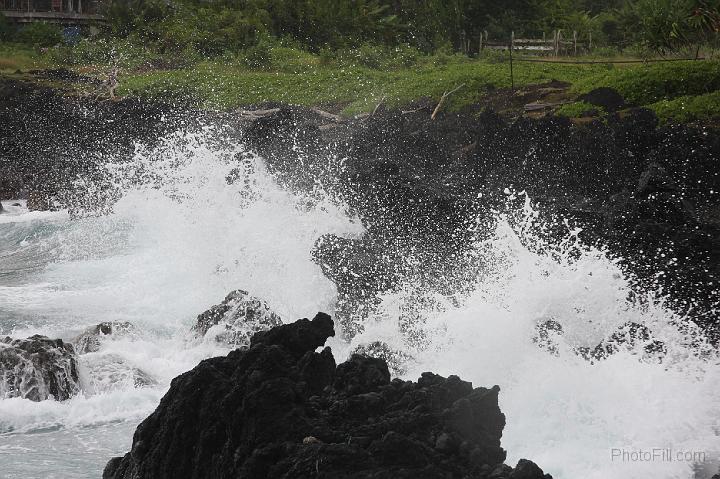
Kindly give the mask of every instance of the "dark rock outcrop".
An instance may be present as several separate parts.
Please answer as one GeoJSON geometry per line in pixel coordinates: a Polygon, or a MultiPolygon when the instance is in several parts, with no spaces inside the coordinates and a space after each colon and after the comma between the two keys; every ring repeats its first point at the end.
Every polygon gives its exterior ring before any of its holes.
{"type": "Polygon", "coordinates": [[[599,87],[579,97],[579,100],[586,102],[593,105],[598,106],[609,112],[615,112],[621,109],[625,106],[625,101],[621,94],[615,89],[607,87],[599,87]]]}
{"type": "MultiPolygon", "coordinates": [[[[662,290],[668,297],[668,306],[704,327],[712,339],[720,341],[720,328],[715,310],[720,298],[720,178],[720,133],[691,125],[659,125],[653,111],[640,108],[611,113],[606,120],[579,126],[562,117],[507,119],[488,111],[476,116],[464,112],[443,114],[433,122],[426,111],[405,114],[386,110],[371,117],[325,130],[300,110],[286,108],[249,128],[243,139],[267,159],[270,169],[293,188],[312,188],[318,178],[358,214],[368,234],[361,238],[324,237],[316,246],[315,259],[338,285],[340,306],[337,318],[347,331],[353,331],[356,316],[363,314],[356,304],[371,305],[379,294],[393,292],[399,280],[409,278],[423,289],[449,296],[484,264],[482,256],[472,256],[473,244],[493,231],[494,211],[503,211],[507,203],[506,188],[527,192],[549,222],[546,234],[562,238],[568,233],[564,221],[583,230],[579,238],[587,244],[602,246],[627,271],[638,289],[662,290]],[[332,158],[342,158],[342,168],[335,167],[332,158]]],[[[600,92],[592,99],[612,111],[622,100],[609,91],[600,92]]]]}
{"type": "MultiPolygon", "coordinates": [[[[20,198],[24,190],[32,192],[27,204],[30,210],[42,210],[58,206],[89,207],[112,200],[112,189],[109,184],[102,184],[102,168],[105,163],[130,158],[137,142],[153,143],[166,132],[171,131],[184,121],[183,108],[139,99],[123,99],[112,102],[90,99],[69,97],[63,92],[28,81],[21,81],[0,76],[0,199],[20,198]],[[98,182],[97,197],[89,197],[88,192],[79,190],[73,184],[78,177],[87,182],[98,182]]],[[[40,78],[50,76],[75,81],[70,71],[37,72],[40,78]]]]}
{"type": "Polygon", "coordinates": [[[7,337],[0,341],[0,398],[9,398],[18,397],[36,401],[51,399],[62,401],[70,398],[80,391],[75,353],[72,346],[59,339],[53,340],[43,336],[35,335],[25,339],[14,339],[7,337]]]}
{"type": "Polygon", "coordinates": [[[236,347],[245,347],[249,345],[251,337],[256,333],[283,324],[280,316],[273,312],[264,301],[251,295],[247,292],[242,290],[235,290],[228,294],[224,300],[198,316],[196,323],[192,328],[199,336],[206,336],[210,330],[216,326],[220,326],[219,330],[215,330],[214,337],[216,341],[223,342],[236,347]]]}
{"type": "Polygon", "coordinates": [[[248,350],[235,350],[226,356],[205,360],[191,371],[176,378],[155,412],[138,426],[130,453],[110,461],[105,468],[103,479],[162,478],[348,478],[512,478],[540,479],[549,477],[530,461],[521,461],[515,469],[502,465],[506,455],[499,442],[506,421],[498,406],[499,388],[476,388],[454,376],[446,378],[425,372],[417,383],[391,378],[385,361],[356,355],[338,367],[329,348],[314,352],[334,333],[332,319],[321,312],[312,321],[305,319],[255,334],[248,350]]]}
{"type": "Polygon", "coordinates": [[[381,359],[385,361],[394,376],[399,376],[405,374],[406,370],[406,365],[413,360],[412,356],[400,350],[395,349],[384,342],[378,341],[360,344],[353,349],[353,354],[381,359]]]}

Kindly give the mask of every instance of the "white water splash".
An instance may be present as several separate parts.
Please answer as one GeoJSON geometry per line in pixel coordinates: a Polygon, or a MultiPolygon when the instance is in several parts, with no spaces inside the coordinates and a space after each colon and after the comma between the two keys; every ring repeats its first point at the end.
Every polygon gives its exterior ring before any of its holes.
{"type": "Polygon", "coordinates": [[[459,298],[436,298],[436,302],[446,306],[424,314],[424,344],[404,340],[398,325],[399,312],[410,298],[404,294],[386,296],[381,311],[362,335],[354,339],[353,345],[379,340],[414,357],[405,376],[414,380],[425,370],[444,375],[455,374],[477,386],[501,385],[500,405],[508,420],[501,444],[509,451],[508,462],[513,464],[521,458],[531,458],[556,478],[626,479],[665,478],[708,478],[717,471],[720,452],[720,359],[695,328],[677,328],[686,322],[664,308],[659,299],[648,292],[642,303],[629,301],[630,283],[615,261],[609,260],[603,252],[581,246],[577,230],[569,230],[566,240],[554,246],[535,233],[542,223],[528,201],[517,217],[500,216],[493,238],[477,245],[488,265],[472,293],[453,306],[459,298]],[[644,325],[668,348],[662,359],[648,354],[641,344],[593,364],[575,353],[576,347],[593,347],[628,321],[644,325]],[[550,319],[562,325],[564,334],[555,336],[559,353],[553,354],[535,344],[538,325],[550,319]],[[654,460],[623,460],[622,451],[634,452],[655,450],[654,460]],[[696,457],[677,461],[677,453],[696,452],[696,457]],[[658,448],[671,449],[672,462],[663,458],[658,448]]]}
{"type": "Polygon", "coordinates": [[[129,321],[140,329],[139,336],[105,340],[98,352],[80,356],[79,366],[84,393],[64,403],[0,399],[0,444],[8,447],[0,451],[3,478],[26,477],[29,470],[41,477],[98,477],[108,458],[127,451],[134,426],[153,410],[173,377],[194,367],[200,360],[229,351],[219,343],[196,340],[189,331],[197,315],[223,300],[229,291],[242,288],[265,300],[286,322],[322,311],[333,313],[336,289],[310,257],[315,240],[323,234],[356,235],[362,228],[319,191],[307,198],[285,191],[265,170],[261,160],[239,147],[225,147],[218,138],[220,133],[209,128],[197,133],[178,132],[151,149],[138,146],[134,161],[110,166],[106,191],[88,191],[97,197],[121,194],[109,214],[72,219],[65,213],[3,215],[0,276],[7,278],[0,285],[0,333],[16,337],[43,334],[68,340],[89,326],[105,321],[129,321]],[[149,375],[158,385],[136,389],[134,369],[149,375]],[[92,459],[83,462],[63,461],[61,451],[49,452],[65,444],[65,454],[85,454],[92,459]],[[99,447],[88,447],[87,428],[99,430],[99,447]],[[36,263],[28,272],[21,266],[31,259],[36,263]],[[82,444],[74,438],[84,436],[82,444]]]}
{"type": "MultiPolygon", "coordinates": [[[[113,166],[111,178],[122,196],[109,215],[71,219],[65,214],[3,216],[0,271],[12,261],[14,273],[0,287],[0,332],[22,337],[37,333],[67,339],[100,321],[130,321],[143,331],[139,338],[105,341],[100,351],[80,362],[85,374],[118,356],[117,369],[85,380],[86,393],[63,403],[0,400],[0,459],[5,477],[96,477],[108,458],[128,450],[135,425],[154,409],[171,378],[206,358],[227,351],[213,342],[191,340],[188,332],[196,315],[222,300],[228,292],[241,287],[262,298],[287,321],[334,309],[335,289],[309,257],[316,238],[330,232],[344,237],[361,234],[361,227],[321,194],[303,197],[286,192],[268,175],[259,159],[241,149],[220,146],[213,131],[171,136],[151,151],[140,147],[133,162],[113,166]],[[157,380],[158,386],[136,389],[125,373],[136,366],[157,380]],[[40,262],[24,274],[19,266],[30,259],[40,262]]],[[[472,292],[462,297],[434,298],[437,307],[423,313],[424,323],[414,325],[426,340],[419,346],[399,331],[398,323],[411,294],[387,295],[382,310],[352,344],[330,341],[339,361],[355,344],[379,339],[415,358],[408,366],[407,378],[414,379],[423,371],[457,375],[479,386],[501,385],[501,408],[509,420],[502,440],[512,463],[521,457],[531,458],[558,479],[693,478],[692,462],[613,462],[612,448],[643,449],[659,447],[704,451],[709,461],[719,452],[720,368],[716,354],[691,331],[679,332],[677,318],[649,293],[643,302],[629,302],[630,285],[619,267],[601,252],[581,247],[575,230],[562,245],[551,245],[532,235],[540,220],[527,204],[519,219],[500,217],[492,239],[475,245],[486,264],[472,292]],[[573,352],[576,347],[593,346],[627,321],[647,325],[669,350],[662,362],[647,356],[639,347],[591,364],[573,352]],[[552,319],[563,325],[564,335],[558,338],[558,355],[552,355],[535,344],[536,324],[552,319]]]]}

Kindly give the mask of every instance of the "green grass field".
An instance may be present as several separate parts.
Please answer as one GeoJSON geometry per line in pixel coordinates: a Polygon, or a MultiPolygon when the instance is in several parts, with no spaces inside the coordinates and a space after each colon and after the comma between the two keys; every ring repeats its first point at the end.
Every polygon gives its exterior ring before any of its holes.
{"type": "Polygon", "coordinates": [[[11,44],[4,44],[0,42],[0,74],[14,73],[17,71],[24,71],[41,68],[48,68],[52,63],[36,49],[30,47],[11,44]]]}
{"type": "MultiPolygon", "coordinates": [[[[453,59],[445,64],[418,64],[411,67],[383,70],[355,65],[316,65],[298,72],[275,70],[257,71],[243,66],[217,62],[204,62],[185,69],[125,75],[120,93],[166,97],[189,94],[204,106],[214,108],[230,108],[242,105],[273,101],[302,105],[343,105],[347,114],[372,110],[382,98],[390,106],[401,106],[419,98],[428,97],[436,98],[460,85],[465,86],[450,98],[447,106],[454,108],[481,101],[489,89],[510,87],[509,64],[453,59]]],[[[533,64],[517,64],[514,68],[516,86],[543,83],[553,79],[574,82],[594,72],[600,73],[604,67],[544,65],[540,67],[533,64]]]]}
{"type": "MultiPolygon", "coordinates": [[[[266,51],[203,59],[196,56],[156,57],[145,49],[123,43],[119,94],[166,99],[189,99],[204,108],[227,109],[267,102],[278,102],[309,106],[331,106],[347,115],[370,111],[382,100],[386,105],[400,107],[423,97],[437,98],[460,85],[465,85],[448,99],[447,108],[453,109],[484,102],[496,94],[496,90],[511,87],[510,66],[506,54],[490,53],[479,59],[470,59],[461,55],[438,54],[434,56],[410,55],[406,53],[352,52],[344,57],[312,54],[286,47],[275,46],[266,51]]],[[[566,101],[574,101],[579,95],[604,86],[617,89],[631,105],[653,108],[663,122],[676,121],[680,122],[713,120],[720,116],[720,60],[625,64],[598,63],[584,64],[514,62],[513,69],[516,89],[557,80],[570,83],[566,101]]],[[[107,44],[83,42],[74,49],[53,50],[45,55],[26,47],[0,45],[0,72],[5,74],[35,68],[66,67],[85,72],[101,72],[109,68],[109,49],[119,47],[107,44]]],[[[558,113],[569,117],[578,116],[588,110],[587,105],[577,102],[562,107],[558,113]]]]}

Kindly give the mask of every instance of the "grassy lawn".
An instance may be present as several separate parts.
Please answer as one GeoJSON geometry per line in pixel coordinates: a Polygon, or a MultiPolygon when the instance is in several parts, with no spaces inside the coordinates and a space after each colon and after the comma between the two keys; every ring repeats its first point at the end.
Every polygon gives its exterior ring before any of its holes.
{"type": "MultiPolygon", "coordinates": [[[[198,106],[214,109],[228,109],[267,102],[278,102],[308,106],[334,106],[348,115],[371,111],[382,99],[387,106],[401,107],[423,97],[438,98],[446,91],[465,85],[448,99],[447,108],[457,109],[486,100],[494,95],[494,89],[511,87],[510,66],[505,53],[491,53],[480,59],[469,59],[463,56],[443,54],[414,57],[327,57],[284,47],[273,47],[257,66],[241,55],[227,55],[214,59],[157,57],[148,51],[129,44],[111,46],[123,53],[118,94],[167,99],[180,98],[193,100],[198,106]]],[[[611,64],[607,63],[580,64],[515,62],[513,68],[516,88],[557,80],[570,83],[568,101],[599,87],[610,87],[619,91],[630,104],[654,109],[662,121],[699,121],[717,118],[720,107],[720,60],[658,63],[611,64]]],[[[40,68],[67,67],[82,73],[100,75],[109,69],[109,44],[83,42],[78,47],[42,54],[36,49],[14,45],[0,44],[0,74],[6,74],[40,68]]],[[[558,113],[567,116],[578,116],[592,108],[578,101],[562,107],[558,113]]]]}
{"type": "Polygon", "coordinates": [[[48,68],[51,64],[46,57],[40,54],[37,49],[25,46],[0,42],[0,74],[14,73],[17,71],[25,71],[35,69],[48,68]]]}
{"type": "MultiPolygon", "coordinates": [[[[201,105],[211,108],[228,108],[271,101],[302,105],[342,105],[346,114],[371,111],[382,98],[389,106],[402,106],[422,97],[436,98],[462,84],[463,88],[449,98],[448,107],[455,109],[482,101],[496,88],[506,88],[511,86],[509,62],[493,60],[473,60],[451,57],[442,62],[430,58],[407,67],[381,69],[355,65],[323,65],[315,61],[289,68],[280,65],[264,70],[254,70],[233,62],[203,62],[186,69],[125,75],[120,92],[128,94],[168,97],[189,94],[201,105]]],[[[570,95],[577,96],[603,86],[617,89],[630,104],[648,107],[656,111],[662,121],[693,121],[718,117],[718,91],[720,87],[720,60],[619,65],[599,64],[514,63],[515,86],[519,87],[557,80],[571,83],[570,95]]],[[[570,116],[586,111],[584,106],[563,108],[561,113],[570,116]]]]}
{"type": "MultiPolygon", "coordinates": [[[[354,65],[317,65],[299,72],[275,70],[265,71],[252,70],[239,65],[216,62],[204,62],[186,69],[125,75],[120,93],[169,97],[176,96],[182,92],[187,93],[206,107],[225,108],[269,101],[277,101],[301,105],[344,105],[347,114],[372,110],[382,98],[390,106],[402,106],[418,98],[429,97],[438,98],[446,91],[465,85],[448,102],[448,107],[455,108],[480,101],[490,88],[511,87],[509,63],[453,59],[445,64],[423,63],[408,67],[384,70],[354,65]]],[[[606,66],[535,64],[525,63],[514,65],[515,85],[520,86],[559,80],[573,82],[593,73],[600,73],[606,66]]]]}

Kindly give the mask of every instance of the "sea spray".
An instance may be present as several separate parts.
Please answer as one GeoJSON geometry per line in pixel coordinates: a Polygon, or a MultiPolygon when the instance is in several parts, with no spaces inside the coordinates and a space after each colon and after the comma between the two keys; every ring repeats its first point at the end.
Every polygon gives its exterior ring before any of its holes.
{"type": "Polygon", "coordinates": [[[93,184],[78,184],[89,192],[83,203],[91,208],[44,214],[26,211],[1,217],[0,234],[13,240],[3,244],[0,293],[0,332],[18,338],[39,334],[69,340],[88,327],[104,321],[129,321],[141,331],[138,337],[106,338],[99,351],[80,356],[79,367],[84,392],[63,403],[0,399],[0,457],[4,477],[26,477],[28,470],[39,477],[97,477],[107,459],[127,448],[135,425],[154,409],[171,379],[208,357],[228,353],[228,347],[213,341],[198,341],[190,331],[196,316],[234,289],[243,288],[264,299],[286,321],[324,311],[333,312],[335,288],[311,259],[312,244],[323,234],[357,235],[363,231],[357,222],[318,190],[306,197],[286,191],[266,171],[261,159],[239,146],[228,146],[211,127],[198,132],[178,132],[149,149],[139,145],[132,160],[108,164],[104,175],[93,184]],[[138,388],[128,374],[136,367],[156,381],[153,386],[138,388]],[[84,461],[61,461],[62,455],[85,455],[84,461]],[[32,261],[32,268],[24,272],[25,261],[32,261]],[[98,431],[94,442],[90,430],[98,431]]]}
{"type": "Polygon", "coordinates": [[[404,336],[400,319],[407,303],[413,301],[414,289],[386,295],[378,312],[369,320],[364,332],[343,349],[346,355],[356,345],[380,341],[409,358],[403,366],[405,378],[415,378],[425,370],[445,375],[456,374],[478,385],[501,385],[501,408],[508,418],[502,444],[509,452],[509,464],[523,457],[533,458],[556,478],[678,478],[709,477],[702,467],[717,461],[720,445],[720,359],[698,329],[664,307],[661,296],[632,290],[632,281],[604,251],[582,245],[582,232],[569,226],[563,239],[550,240],[541,213],[532,207],[527,196],[507,193],[522,200],[520,208],[498,214],[494,233],[474,246],[485,263],[470,293],[446,299],[435,293],[435,307],[424,312],[410,339],[404,336]],[[664,354],[648,354],[642,342],[622,349],[605,359],[590,360],[578,353],[583,348],[592,348],[629,322],[646,326],[665,346],[664,354]],[[620,460],[611,454],[614,449],[666,448],[704,453],[691,460],[620,460]],[[563,334],[552,334],[556,347],[549,351],[538,344],[538,327],[549,320],[561,325],[563,334]]]}
{"type": "MultiPolygon", "coordinates": [[[[140,338],[109,339],[96,354],[121,357],[127,367],[142,367],[158,385],[137,389],[132,381],[87,380],[84,393],[63,403],[0,399],[0,455],[7,477],[96,477],[108,457],[127,451],[134,426],[154,409],[172,377],[189,369],[202,359],[228,351],[221,344],[193,339],[189,331],[195,317],[234,289],[243,288],[264,299],[286,322],[323,310],[332,314],[336,289],[310,257],[317,237],[330,233],[346,237],[361,236],[363,227],[318,188],[308,195],[288,192],[265,169],[262,159],[240,146],[226,146],[221,133],[210,128],[197,132],[177,132],[150,149],[139,145],[132,161],[110,164],[101,186],[81,185],[92,194],[90,210],[2,217],[0,233],[14,239],[3,255],[3,274],[12,257],[12,275],[6,275],[0,293],[0,330],[17,338],[36,333],[67,339],[101,321],[130,321],[144,331],[140,338]],[[83,459],[64,461],[70,452],[83,459]],[[23,258],[34,263],[24,272],[23,258]]],[[[338,360],[362,343],[381,341],[400,353],[404,376],[415,379],[423,371],[459,375],[479,386],[501,385],[501,406],[508,420],[502,444],[510,453],[509,462],[529,456],[557,478],[693,478],[693,461],[614,461],[612,450],[662,447],[705,451],[709,461],[718,454],[719,367],[716,353],[690,325],[663,306],[661,295],[633,290],[631,279],[603,251],[582,246],[582,232],[571,228],[557,241],[541,232],[546,222],[523,195],[514,195],[522,204],[497,212],[492,231],[480,231],[467,256],[478,260],[467,284],[455,285],[458,293],[450,296],[426,290],[421,303],[411,277],[399,291],[385,294],[376,313],[367,319],[363,332],[349,343],[331,341],[338,360]],[[663,357],[648,355],[642,344],[593,362],[578,354],[579,348],[595,346],[628,321],[646,326],[667,346],[663,357]],[[550,320],[562,325],[562,334],[553,335],[554,350],[538,347],[538,325],[550,320]]]]}

